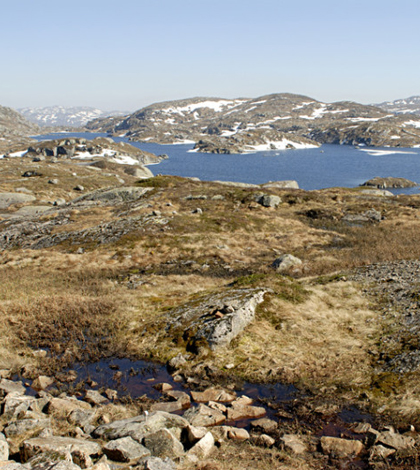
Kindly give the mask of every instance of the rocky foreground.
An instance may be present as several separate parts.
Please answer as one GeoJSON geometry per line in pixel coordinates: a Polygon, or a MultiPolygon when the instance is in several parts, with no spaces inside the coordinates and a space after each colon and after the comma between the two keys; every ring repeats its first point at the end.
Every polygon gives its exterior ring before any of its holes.
{"type": "Polygon", "coordinates": [[[407,184],[399,180],[374,181],[367,187],[303,191],[291,180],[252,185],[140,174],[142,157],[106,139],[87,142],[66,139],[24,147],[21,157],[11,155],[0,160],[0,251],[1,314],[0,357],[2,405],[0,422],[5,439],[0,440],[5,466],[107,468],[123,467],[196,469],[311,468],[415,468],[418,457],[420,420],[418,313],[420,238],[420,197],[395,195],[379,187],[407,184]],[[115,366],[117,360],[146,361],[144,368],[115,366]],[[116,162],[124,155],[136,160],[134,165],[116,162]],[[161,368],[165,370],[165,379],[158,378],[161,368]]]}

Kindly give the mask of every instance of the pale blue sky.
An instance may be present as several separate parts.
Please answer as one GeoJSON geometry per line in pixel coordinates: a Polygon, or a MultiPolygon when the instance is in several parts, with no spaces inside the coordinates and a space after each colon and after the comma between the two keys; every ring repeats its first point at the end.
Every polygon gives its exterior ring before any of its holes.
{"type": "Polygon", "coordinates": [[[0,105],[13,107],[61,105],[70,106],[83,105],[109,109],[134,110],[158,101],[198,96],[237,97],[255,97],[270,93],[289,92],[304,94],[322,101],[352,100],[367,103],[396,99],[420,94],[420,0],[368,0],[360,1],[318,0],[222,0],[205,1],[195,0],[21,0],[13,2],[0,0],[1,12],[0,105]]]}

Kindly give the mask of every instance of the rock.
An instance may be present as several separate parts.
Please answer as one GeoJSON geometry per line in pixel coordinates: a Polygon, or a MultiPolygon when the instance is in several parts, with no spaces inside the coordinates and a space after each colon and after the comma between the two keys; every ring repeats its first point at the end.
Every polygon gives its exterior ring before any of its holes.
{"type": "Polygon", "coordinates": [[[22,177],[28,178],[26,177],[37,177],[42,176],[42,174],[36,171],[26,171],[22,174],[22,177]]]}
{"type": "Polygon", "coordinates": [[[144,179],[152,178],[154,176],[153,174],[147,167],[143,166],[134,166],[133,164],[133,166],[125,168],[124,171],[127,174],[133,176],[137,178],[144,179]]]}
{"type": "Polygon", "coordinates": [[[204,437],[197,442],[191,449],[189,449],[186,455],[187,459],[194,462],[198,462],[208,457],[212,450],[213,450],[215,441],[213,436],[211,432],[207,432],[204,437]]]}
{"type": "Polygon", "coordinates": [[[0,392],[4,395],[2,396],[12,393],[16,395],[24,395],[26,391],[26,389],[23,384],[19,381],[14,381],[6,379],[1,379],[0,382],[0,392]]]}
{"type": "Polygon", "coordinates": [[[377,196],[392,197],[395,195],[389,191],[385,190],[377,189],[367,189],[365,190],[361,190],[360,193],[366,195],[373,196],[377,196]]]}
{"type": "Polygon", "coordinates": [[[187,358],[183,355],[180,352],[179,354],[168,361],[168,370],[172,372],[178,369],[187,363],[187,358]]]}
{"type": "Polygon", "coordinates": [[[266,434],[263,434],[259,435],[252,435],[250,441],[254,444],[261,447],[272,447],[275,443],[275,439],[270,436],[266,434]]]}
{"type": "Polygon", "coordinates": [[[9,446],[3,433],[0,433],[0,461],[7,461],[9,458],[9,446]]]}
{"type": "Polygon", "coordinates": [[[99,454],[101,450],[100,445],[94,442],[66,437],[50,437],[46,438],[34,438],[24,441],[20,450],[20,455],[23,462],[25,462],[38,453],[42,453],[50,451],[65,456],[70,453],[75,451],[79,451],[89,456],[99,454]]]}
{"type": "Polygon", "coordinates": [[[214,388],[210,388],[202,392],[198,392],[192,391],[191,394],[193,401],[200,403],[212,401],[217,402],[231,402],[236,399],[236,394],[227,392],[225,390],[221,389],[214,388]]]}
{"type": "Polygon", "coordinates": [[[296,180],[284,180],[284,181],[280,181],[270,182],[260,185],[261,187],[266,188],[271,188],[290,189],[299,189],[299,186],[296,180]]]}
{"type": "Polygon", "coordinates": [[[7,425],[4,432],[8,438],[24,434],[30,431],[40,430],[51,426],[51,422],[49,418],[38,418],[40,419],[32,418],[28,418],[26,419],[21,419],[13,422],[7,425]]]}
{"type": "Polygon", "coordinates": [[[145,435],[158,431],[165,428],[178,428],[182,429],[187,427],[189,423],[185,418],[172,414],[160,411],[156,411],[149,414],[148,416],[142,415],[127,419],[116,421],[97,427],[93,433],[94,437],[110,440],[128,436],[140,442],[145,435]]]}
{"type": "Polygon", "coordinates": [[[338,458],[346,458],[358,455],[364,451],[365,447],[361,441],[344,439],[340,438],[331,437],[323,436],[321,439],[321,445],[322,451],[326,454],[331,455],[338,458]]]}
{"type": "Polygon", "coordinates": [[[128,436],[123,438],[122,438],[108,442],[103,448],[104,453],[112,460],[120,462],[127,462],[139,459],[142,457],[148,456],[150,455],[150,451],[142,445],[128,436]]]}
{"type": "Polygon", "coordinates": [[[150,451],[152,455],[162,458],[169,457],[171,458],[176,457],[180,457],[184,454],[184,450],[183,446],[179,440],[167,429],[162,429],[156,432],[146,435],[143,441],[144,446],[150,451]]]}
{"type": "Polygon", "coordinates": [[[260,289],[237,289],[217,294],[209,295],[171,310],[168,314],[169,320],[165,331],[173,337],[185,340],[188,348],[197,352],[202,345],[208,346],[213,350],[226,346],[243,331],[245,327],[253,321],[257,305],[263,301],[266,290],[260,289]]]}
{"type": "Polygon", "coordinates": [[[252,430],[256,429],[261,430],[265,433],[272,432],[278,429],[278,424],[276,421],[266,418],[260,418],[262,419],[258,419],[251,422],[250,425],[251,430],[252,430]]]}
{"type": "Polygon", "coordinates": [[[205,405],[201,404],[196,407],[191,408],[184,413],[184,418],[192,425],[196,427],[204,426],[202,427],[214,426],[223,423],[226,419],[225,415],[221,412],[217,410],[212,409],[205,405]]]}
{"type": "Polygon", "coordinates": [[[206,434],[207,434],[208,430],[207,428],[202,426],[200,427],[189,425],[186,429],[186,438],[188,443],[193,445],[203,438],[206,434]]]}
{"type": "Polygon", "coordinates": [[[160,383],[155,385],[152,387],[159,391],[163,393],[173,390],[173,386],[171,384],[167,383],[160,383]]]}
{"type": "Polygon", "coordinates": [[[56,206],[61,206],[66,204],[66,200],[63,198],[59,198],[55,200],[54,199],[53,205],[56,206]]]}
{"type": "Polygon", "coordinates": [[[387,447],[380,445],[374,445],[370,450],[370,457],[369,455],[370,460],[383,460],[385,459],[396,452],[396,450],[392,448],[387,447]]]}
{"type": "Polygon", "coordinates": [[[4,193],[0,193],[0,209],[6,209],[10,206],[14,204],[20,204],[24,203],[33,202],[37,198],[32,195],[19,193],[5,192],[4,193]]]}
{"type": "Polygon", "coordinates": [[[394,177],[375,177],[361,184],[361,186],[367,186],[374,187],[379,189],[396,188],[408,188],[417,186],[417,183],[404,178],[394,177]]]}
{"type": "Polygon", "coordinates": [[[48,387],[54,383],[54,379],[50,377],[44,376],[39,376],[32,382],[31,387],[32,388],[37,391],[46,389],[48,387]]]}
{"type": "Polygon", "coordinates": [[[98,391],[92,390],[88,390],[86,393],[85,397],[85,401],[93,405],[99,406],[108,403],[108,399],[101,395],[98,391]]]}
{"type": "Polygon", "coordinates": [[[154,188],[128,187],[119,187],[121,188],[105,189],[100,189],[84,195],[74,200],[73,203],[77,203],[85,201],[97,201],[101,202],[105,204],[116,204],[124,202],[132,201],[136,200],[140,198],[149,191],[150,191],[154,188]]]}
{"type": "Polygon", "coordinates": [[[247,440],[251,437],[250,436],[247,430],[242,428],[229,427],[228,431],[227,432],[227,438],[231,440],[238,441],[243,441],[247,440]]]}
{"type": "Polygon", "coordinates": [[[376,443],[398,450],[410,449],[415,446],[415,440],[410,436],[401,435],[397,433],[392,430],[388,431],[380,432],[376,439],[376,443]]]}
{"type": "Polygon", "coordinates": [[[14,417],[22,413],[25,413],[36,401],[35,397],[30,397],[23,395],[16,395],[13,393],[9,393],[3,401],[3,414],[7,415],[11,415],[14,417]]]}
{"type": "Polygon", "coordinates": [[[69,414],[68,419],[69,423],[84,428],[87,426],[91,425],[95,417],[95,412],[92,410],[87,410],[75,409],[69,414]]]}
{"type": "Polygon", "coordinates": [[[228,421],[237,421],[241,419],[250,418],[258,418],[264,416],[266,412],[265,408],[247,405],[242,405],[238,404],[236,405],[233,403],[231,408],[228,408],[227,413],[227,417],[228,421]]]}
{"type": "Polygon", "coordinates": [[[261,205],[265,207],[270,207],[275,208],[279,206],[282,201],[280,197],[279,196],[271,195],[263,195],[259,197],[258,196],[257,202],[261,205]]]}
{"type": "Polygon", "coordinates": [[[189,407],[189,402],[186,404],[181,401],[173,401],[169,402],[165,402],[157,403],[153,404],[150,408],[151,411],[162,411],[166,412],[171,413],[177,412],[189,407]]]}
{"type": "Polygon", "coordinates": [[[172,460],[168,458],[162,459],[158,457],[155,457],[147,457],[143,459],[139,463],[137,467],[138,469],[149,470],[176,470],[175,464],[172,460]]]}
{"type": "Polygon", "coordinates": [[[48,180],[48,183],[53,185],[57,185],[59,183],[58,179],[55,178],[53,179],[48,180]]]}
{"type": "Polygon", "coordinates": [[[80,185],[76,185],[73,189],[76,191],[84,191],[85,187],[84,189],[84,186],[80,185]]]}
{"type": "Polygon", "coordinates": [[[288,271],[289,269],[298,267],[302,266],[302,261],[298,258],[290,254],[284,254],[278,258],[273,262],[272,267],[276,269],[276,271],[281,273],[282,272],[288,271]]]}
{"type": "Polygon", "coordinates": [[[308,451],[308,447],[307,446],[301,439],[298,435],[290,434],[284,434],[280,439],[281,442],[285,448],[286,449],[297,455],[303,454],[308,451]]]}
{"type": "Polygon", "coordinates": [[[50,414],[67,415],[76,410],[91,410],[91,405],[85,402],[79,400],[68,398],[64,399],[58,398],[52,398],[49,402],[47,408],[47,413],[50,414]]]}

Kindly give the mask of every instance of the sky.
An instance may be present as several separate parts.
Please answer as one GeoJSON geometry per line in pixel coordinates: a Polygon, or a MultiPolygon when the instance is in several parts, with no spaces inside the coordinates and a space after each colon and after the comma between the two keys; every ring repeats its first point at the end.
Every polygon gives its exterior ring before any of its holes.
{"type": "Polygon", "coordinates": [[[350,100],[362,103],[376,103],[420,94],[420,0],[287,0],[214,0],[210,1],[192,0],[36,0],[0,0],[1,12],[0,45],[0,105],[16,108],[59,105],[68,106],[93,106],[105,110],[133,111],[156,102],[200,96],[229,98],[262,96],[266,94],[286,92],[306,95],[324,102],[350,100]]]}

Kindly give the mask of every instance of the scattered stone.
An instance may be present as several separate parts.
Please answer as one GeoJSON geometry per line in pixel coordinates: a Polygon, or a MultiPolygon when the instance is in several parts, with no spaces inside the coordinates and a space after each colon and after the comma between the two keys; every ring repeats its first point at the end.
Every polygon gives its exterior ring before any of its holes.
{"type": "Polygon", "coordinates": [[[95,417],[95,412],[92,410],[87,410],[75,409],[75,410],[71,412],[68,418],[69,423],[84,428],[87,426],[91,425],[95,417]]]}
{"type": "Polygon", "coordinates": [[[3,396],[7,394],[12,393],[16,395],[24,395],[26,391],[26,389],[23,384],[19,381],[14,381],[6,379],[1,379],[0,382],[0,391],[3,395],[3,396]]]}
{"type": "Polygon", "coordinates": [[[198,462],[208,457],[212,450],[213,450],[215,441],[213,436],[211,432],[207,432],[203,438],[201,439],[188,451],[186,456],[189,461],[198,462]]]}
{"type": "Polygon", "coordinates": [[[139,463],[137,468],[145,470],[176,470],[175,463],[171,459],[167,458],[163,459],[156,457],[150,456],[152,457],[147,457],[143,459],[139,463]]]}
{"type": "Polygon", "coordinates": [[[54,379],[50,377],[44,376],[39,376],[32,382],[31,387],[32,388],[37,391],[46,389],[54,383],[54,379]]]}
{"type": "Polygon", "coordinates": [[[150,451],[152,455],[162,458],[169,457],[180,457],[184,454],[184,450],[183,446],[179,440],[174,436],[172,432],[167,429],[162,429],[156,432],[146,435],[143,441],[144,446],[150,451]]]}
{"type": "Polygon", "coordinates": [[[227,392],[225,390],[221,389],[214,388],[210,388],[202,392],[198,392],[192,391],[191,394],[193,401],[200,403],[212,401],[215,402],[231,402],[236,399],[236,394],[227,392]]]}
{"type": "Polygon", "coordinates": [[[263,434],[259,435],[251,435],[251,442],[256,445],[262,447],[272,447],[275,443],[275,439],[270,436],[266,434],[263,434]]]}
{"type": "Polygon", "coordinates": [[[108,403],[108,399],[106,398],[97,391],[93,390],[88,390],[86,393],[85,397],[85,401],[93,405],[98,406],[108,403]]]}
{"type": "Polygon", "coordinates": [[[58,179],[55,178],[53,179],[48,180],[48,183],[53,185],[57,185],[59,183],[58,179]]]}
{"type": "Polygon", "coordinates": [[[361,441],[344,439],[340,438],[323,436],[321,439],[321,445],[322,451],[326,454],[331,455],[338,458],[346,458],[359,455],[366,448],[361,441]]]}
{"type": "Polygon", "coordinates": [[[84,191],[84,186],[80,185],[76,185],[74,188],[75,191],[84,191]]]}
{"type": "Polygon", "coordinates": [[[25,434],[25,433],[43,429],[51,427],[51,420],[48,418],[25,418],[10,423],[4,430],[5,434],[8,438],[25,434]]]}
{"type": "Polygon", "coordinates": [[[396,450],[392,448],[386,447],[382,445],[374,445],[370,450],[370,457],[369,455],[370,460],[383,460],[385,459],[396,452],[396,450]]]}
{"type": "Polygon", "coordinates": [[[303,454],[308,451],[308,447],[307,446],[301,439],[298,435],[290,434],[284,434],[280,439],[285,448],[286,449],[297,455],[299,455],[303,454]]]}
{"type": "Polygon", "coordinates": [[[231,440],[238,441],[244,441],[249,439],[251,437],[246,429],[240,428],[230,427],[227,432],[227,438],[231,440]]]}
{"type": "Polygon", "coordinates": [[[290,254],[284,254],[278,258],[273,262],[272,267],[276,269],[276,271],[281,273],[282,272],[288,271],[289,269],[298,267],[302,266],[302,260],[290,254]]]}
{"type": "Polygon", "coordinates": [[[227,408],[227,417],[228,421],[236,421],[247,418],[258,418],[264,416],[266,412],[265,408],[247,405],[242,405],[233,403],[231,408],[227,408]]]}
{"type": "Polygon", "coordinates": [[[257,202],[261,205],[265,207],[270,207],[275,208],[279,206],[282,201],[280,197],[279,196],[271,195],[263,195],[259,197],[258,196],[257,202]]]}
{"type": "Polygon", "coordinates": [[[380,432],[377,437],[376,442],[385,446],[392,448],[396,450],[401,450],[413,448],[415,445],[415,440],[411,436],[407,436],[399,434],[392,430],[388,430],[390,431],[380,432]]]}
{"type": "Polygon", "coordinates": [[[49,437],[47,438],[35,438],[24,441],[20,451],[21,458],[24,463],[36,454],[51,451],[65,456],[69,453],[77,450],[87,455],[91,455],[100,454],[101,448],[97,443],[80,439],[76,439],[67,437],[49,437]]]}
{"type": "Polygon", "coordinates": [[[208,430],[207,428],[202,426],[200,427],[189,425],[186,429],[186,435],[188,443],[193,444],[193,445],[203,438],[206,434],[207,434],[208,430]]]}
{"type": "Polygon", "coordinates": [[[201,404],[196,407],[191,408],[184,413],[184,418],[189,421],[190,424],[196,427],[200,427],[201,426],[205,427],[218,425],[223,423],[226,419],[225,415],[221,412],[217,410],[212,409],[205,405],[201,404]]]}
{"type": "Polygon", "coordinates": [[[266,433],[272,432],[278,429],[278,424],[276,421],[266,418],[261,418],[251,422],[250,425],[251,430],[260,430],[266,433]]]}
{"type": "Polygon", "coordinates": [[[47,408],[47,413],[49,414],[66,415],[70,414],[73,410],[91,410],[91,405],[85,402],[67,397],[66,399],[58,398],[52,398],[49,402],[47,408]]]}
{"type": "Polygon", "coordinates": [[[103,448],[104,453],[112,460],[120,462],[127,462],[139,459],[146,456],[150,456],[150,451],[142,445],[128,436],[123,438],[122,438],[108,442],[103,448]]]}

